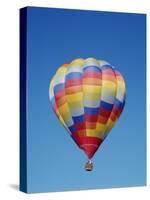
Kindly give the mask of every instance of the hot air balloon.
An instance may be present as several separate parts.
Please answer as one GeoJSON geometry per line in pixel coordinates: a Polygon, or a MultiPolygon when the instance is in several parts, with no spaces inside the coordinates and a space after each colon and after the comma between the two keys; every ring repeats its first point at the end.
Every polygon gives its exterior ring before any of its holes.
{"type": "Polygon", "coordinates": [[[60,66],[52,79],[50,83],[49,93],[52,104],[53,109],[55,113],[59,120],[68,132],[79,148],[83,150],[87,156],[88,160],[85,166],[86,171],[91,171],[93,168],[93,164],[91,160],[95,153],[98,149],[112,128],[114,126],[123,110],[125,103],[125,96],[126,91],[125,86],[125,82],[120,72],[118,71],[107,62],[103,60],[97,60],[94,58],[89,58],[85,59],[76,59],[69,63],[66,63],[60,66]]]}

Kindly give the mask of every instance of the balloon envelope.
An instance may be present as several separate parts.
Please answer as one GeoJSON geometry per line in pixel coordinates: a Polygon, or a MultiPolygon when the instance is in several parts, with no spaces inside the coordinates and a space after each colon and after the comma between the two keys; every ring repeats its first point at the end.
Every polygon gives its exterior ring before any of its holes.
{"type": "Polygon", "coordinates": [[[120,72],[113,68],[108,62],[101,60],[97,60],[93,58],[89,58],[85,59],[76,59],[69,63],[61,65],[52,79],[50,85],[50,89],[49,91],[53,109],[57,116],[60,121],[69,133],[80,149],[81,148],[85,152],[89,159],[93,157],[94,154],[97,150],[100,145],[104,140],[114,125],[117,121],[124,107],[125,101],[125,83],[123,77],[120,72]]]}

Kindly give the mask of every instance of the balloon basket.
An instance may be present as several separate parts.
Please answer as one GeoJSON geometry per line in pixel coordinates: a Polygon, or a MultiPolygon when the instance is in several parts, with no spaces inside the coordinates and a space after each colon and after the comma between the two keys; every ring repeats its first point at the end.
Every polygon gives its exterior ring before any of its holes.
{"type": "Polygon", "coordinates": [[[88,171],[92,171],[93,169],[93,164],[91,160],[89,160],[85,165],[85,170],[88,171]]]}

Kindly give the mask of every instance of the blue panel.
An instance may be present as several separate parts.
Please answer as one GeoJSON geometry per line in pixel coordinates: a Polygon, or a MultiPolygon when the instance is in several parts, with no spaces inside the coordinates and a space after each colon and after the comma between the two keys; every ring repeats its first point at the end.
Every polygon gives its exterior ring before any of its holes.
{"type": "Polygon", "coordinates": [[[113,106],[114,105],[103,101],[100,102],[100,107],[102,107],[107,110],[112,110],[113,106]]]}
{"type": "Polygon", "coordinates": [[[101,72],[100,68],[96,66],[86,66],[88,67],[84,67],[83,69],[84,73],[86,71],[90,71],[101,72]]]}
{"type": "Polygon", "coordinates": [[[98,114],[99,108],[92,108],[86,107],[84,108],[85,114],[95,115],[98,114]]]}
{"type": "Polygon", "coordinates": [[[116,98],[114,105],[119,108],[122,109],[124,106],[125,102],[126,101],[122,102],[117,99],[116,98]]]}
{"type": "Polygon", "coordinates": [[[64,89],[64,83],[61,83],[54,86],[54,92],[56,93],[61,90],[64,89]]]}
{"type": "Polygon", "coordinates": [[[73,117],[72,116],[74,123],[78,123],[86,121],[84,120],[84,116],[82,114],[81,116],[73,117]]]}
{"type": "Polygon", "coordinates": [[[72,133],[76,131],[76,129],[74,125],[71,126],[67,128],[72,132],[70,133],[72,133]]]}
{"type": "Polygon", "coordinates": [[[69,80],[75,78],[81,78],[82,77],[82,73],[78,72],[70,72],[72,73],[68,73],[66,76],[66,80],[69,80]]]}

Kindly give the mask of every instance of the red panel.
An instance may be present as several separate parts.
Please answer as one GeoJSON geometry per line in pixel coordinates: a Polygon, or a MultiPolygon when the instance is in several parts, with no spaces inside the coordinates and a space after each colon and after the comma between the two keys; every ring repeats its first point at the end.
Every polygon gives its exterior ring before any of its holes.
{"type": "Polygon", "coordinates": [[[57,106],[58,108],[62,105],[66,103],[66,98],[67,97],[63,96],[57,100],[56,101],[57,106]]]}
{"type": "Polygon", "coordinates": [[[92,122],[96,122],[97,120],[98,115],[93,115],[85,114],[85,121],[92,122]]]}
{"type": "Polygon", "coordinates": [[[111,81],[116,84],[116,78],[114,74],[103,74],[103,80],[106,80],[111,81]]]}
{"type": "Polygon", "coordinates": [[[117,76],[121,76],[122,77],[119,71],[115,70],[115,75],[117,76]]]}
{"type": "Polygon", "coordinates": [[[74,86],[66,88],[65,89],[66,94],[73,94],[79,92],[83,91],[82,90],[82,85],[78,85],[80,86],[74,86]]]}
{"type": "Polygon", "coordinates": [[[75,79],[67,80],[66,80],[65,85],[66,89],[68,87],[76,86],[77,85],[81,85],[82,83],[82,79],[78,78],[73,78],[75,79]]]}
{"type": "Polygon", "coordinates": [[[88,85],[98,85],[98,86],[102,84],[102,80],[98,78],[93,78],[89,77],[87,78],[83,78],[82,82],[83,80],[83,84],[88,85]]]}
{"type": "Polygon", "coordinates": [[[107,117],[99,116],[98,115],[98,120],[96,120],[100,123],[105,124],[107,122],[108,118],[107,117]]]}
{"type": "Polygon", "coordinates": [[[105,74],[114,75],[115,77],[115,72],[114,74],[113,70],[109,69],[105,69],[104,71],[103,69],[103,74],[105,74]]]}
{"type": "Polygon", "coordinates": [[[111,120],[114,121],[118,118],[117,117],[113,112],[111,115],[111,120]]]}
{"type": "Polygon", "coordinates": [[[86,129],[85,124],[86,123],[81,122],[83,123],[75,123],[75,126],[77,130],[81,130],[86,129]]]}
{"type": "Polygon", "coordinates": [[[96,127],[96,123],[94,122],[86,122],[86,129],[95,129],[96,127]]]}
{"type": "Polygon", "coordinates": [[[83,136],[78,136],[78,134],[73,134],[73,136],[72,136],[74,140],[78,143],[79,146],[83,144],[89,144],[87,143],[92,144],[90,143],[95,144],[99,145],[102,140],[101,139],[97,137],[83,136]]]}
{"type": "Polygon", "coordinates": [[[91,78],[89,77],[94,78],[102,79],[101,78],[101,73],[99,73],[92,71],[93,72],[89,71],[91,72],[88,71],[83,73],[83,78],[91,78]]]}
{"type": "Polygon", "coordinates": [[[64,89],[61,90],[54,94],[56,100],[60,99],[62,96],[66,96],[65,95],[64,89]]]}
{"type": "Polygon", "coordinates": [[[117,117],[120,116],[120,115],[122,111],[122,107],[121,109],[115,106],[114,106],[112,111],[117,117]]]}
{"type": "Polygon", "coordinates": [[[95,137],[84,136],[80,136],[77,134],[73,134],[73,136],[72,136],[74,140],[81,149],[83,149],[83,150],[86,154],[89,157],[87,158],[92,158],[95,153],[100,145],[103,141],[99,138],[95,137]]]}
{"type": "Polygon", "coordinates": [[[99,116],[100,115],[104,117],[109,118],[109,117],[111,113],[111,111],[107,110],[104,108],[100,108],[99,112],[99,116]]]}
{"type": "Polygon", "coordinates": [[[124,81],[124,80],[121,74],[119,74],[121,73],[116,70],[115,71],[115,74],[117,78],[118,79],[122,81],[124,81]]]}

